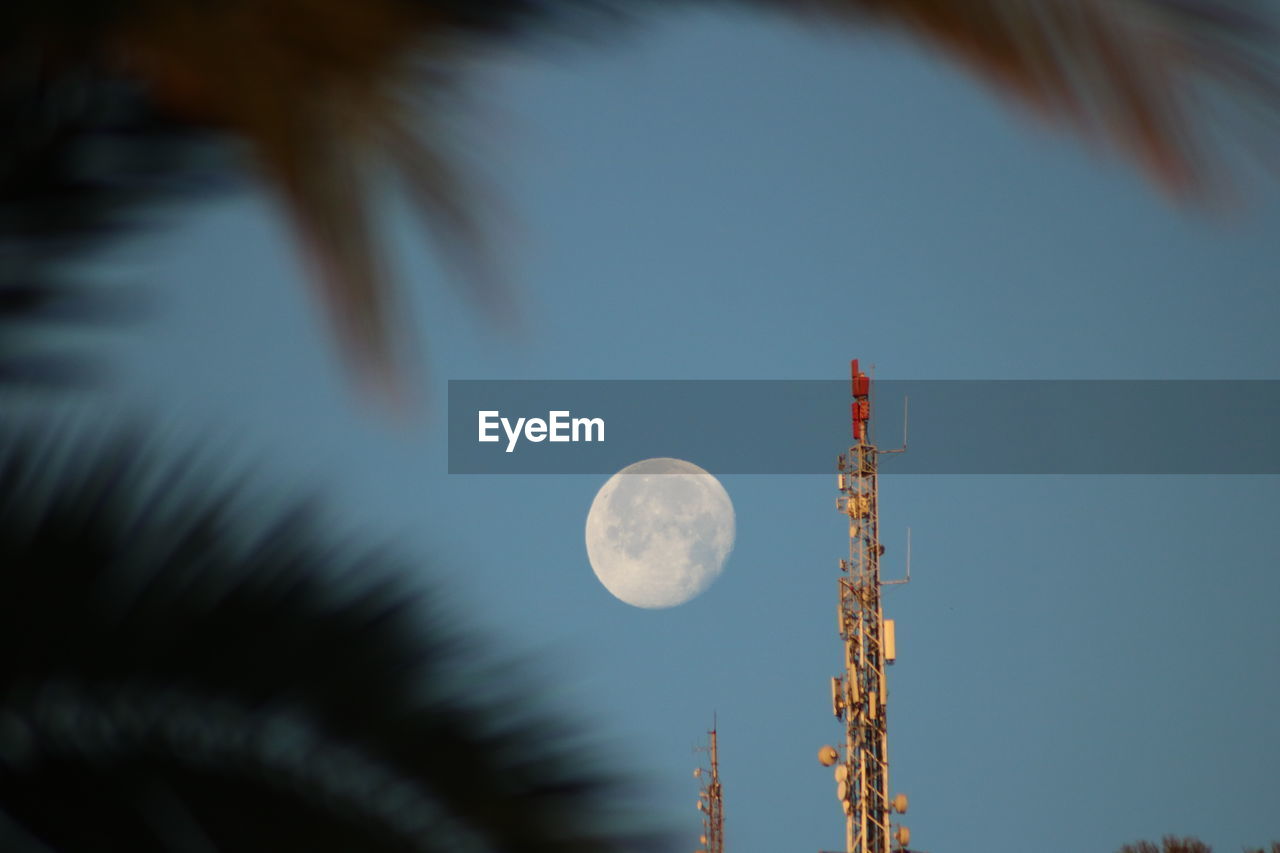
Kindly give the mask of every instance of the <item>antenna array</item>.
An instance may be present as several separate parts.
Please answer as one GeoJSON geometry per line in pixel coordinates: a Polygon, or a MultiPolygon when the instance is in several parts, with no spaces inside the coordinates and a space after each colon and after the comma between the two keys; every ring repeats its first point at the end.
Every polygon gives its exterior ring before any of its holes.
{"type": "Polygon", "coordinates": [[[825,745],[818,753],[823,766],[834,766],[838,799],[846,816],[846,853],[890,853],[891,849],[905,850],[911,836],[905,826],[890,827],[890,812],[906,812],[907,804],[905,794],[889,799],[886,710],[887,691],[884,667],[893,663],[896,654],[894,621],[882,617],[880,559],[886,549],[880,544],[878,508],[878,457],[906,449],[881,451],[870,440],[870,377],[859,370],[857,359],[851,362],[851,411],[852,445],[838,460],[838,510],[848,518],[849,556],[840,561],[838,628],[844,646],[845,674],[831,679],[832,713],[846,724],[843,751],[825,745]]]}
{"type": "MultiPolygon", "coordinates": [[[[878,490],[878,460],[880,455],[906,452],[906,402],[902,448],[881,451],[870,440],[871,378],[851,361],[851,447],[838,458],[838,510],[848,518],[849,557],[840,560],[838,630],[844,646],[845,673],[831,680],[832,710],[846,727],[843,750],[827,744],[818,751],[819,762],[834,769],[838,799],[846,816],[846,853],[909,853],[910,832],[904,824],[891,825],[891,813],[905,814],[909,805],[904,793],[889,798],[887,743],[887,688],[885,668],[896,660],[895,622],[884,619],[881,598],[882,586],[910,582],[910,529],[907,540],[906,578],[888,581],[881,579],[880,558],[886,551],[879,539],[878,490]]],[[[723,853],[723,808],[719,775],[717,733],[714,721],[707,746],[696,749],[709,754],[709,766],[695,769],[693,775],[703,781],[696,808],[702,813],[703,830],[698,853],[723,853]]]]}

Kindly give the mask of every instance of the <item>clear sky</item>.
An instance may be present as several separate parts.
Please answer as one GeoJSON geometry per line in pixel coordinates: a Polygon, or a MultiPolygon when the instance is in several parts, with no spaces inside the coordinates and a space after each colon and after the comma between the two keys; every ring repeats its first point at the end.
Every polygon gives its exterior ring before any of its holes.
{"type": "MultiPolygon", "coordinates": [[[[141,263],[157,304],[145,327],[104,340],[116,377],[99,402],[192,438],[239,446],[268,490],[321,489],[336,510],[337,526],[422,556],[424,578],[439,580],[469,621],[552,677],[552,700],[598,729],[612,761],[647,781],[655,820],[697,841],[695,747],[718,713],[728,848],[737,853],[837,850],[844,819],[816,749],[842,735],[830,711],[829,678],[840,671],[835,584],[847,539],[832,476],[724,477],[737,512],[738,540],[723,577],[696,601],[667,611],[644,611],[621,604],[597,583],[586,560],[582,525],[602,477],[449,477],[442,410],[447,379],[843,379],[852,356],[894,379],[1280,379],[1280,194],[1274,181],[1246,181],[1244,204],[1222,216],[1172,207],[1125,165],[1023,115],[913,45],[877,33],[846,38],[750,16],[683,15],[601,49],[577,49],[561,59],[497,57],[481,74],[476,153],[500,203],[504,257],[522,300],[524,332],[500,333],[440,272],[422,226],[390,198],[383,228],[426,346],[419,370],[436,413],[400,428],[365,406],[345,382],[282,226],[267,201],[249,194],[179,211],[171,229],[118,250],[121,263],[141,263]]],[[[908,793],[914,847],[935,853],[1110,851],[1136,838],[1195,833],[1225,852],[1280,837],[1280,750],[1275,512],[1280,499],[1277,477],[884,477],[880,496],[887,575],[899,574],[906,526],[913,528],[913,583],[886,591],[886,614],[897,620],[899,660],[890,672],[890,788],[908,793]]],[[[831,435],[832,460],[848,437],[831,435]]]]}

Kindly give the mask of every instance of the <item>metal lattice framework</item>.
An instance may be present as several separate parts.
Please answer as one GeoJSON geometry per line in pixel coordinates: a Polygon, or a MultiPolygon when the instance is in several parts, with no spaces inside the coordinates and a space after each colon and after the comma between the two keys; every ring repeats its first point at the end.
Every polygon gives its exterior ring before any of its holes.
{"type": "Polygon", "coordinates": [[[901,850],[909,840],[905,826],[891,832],[890,810],[906,811],[905,797],[890,801],[887,744],[885,667],[894,657],[894,625],[882,618],[880,558],[884,551],[879,534],[877,466],[880,454],[900,451],[879,451],[869,437],[870,378],[859,371],[856,359],[852,363],[852,446],[838,459],[838,510],[847,516],[849,529],[849,556],[840,561],[839,596],[839,631],[844,647],[845,674],[832,680],[833,712],[845,725],[845,743],[842,752],[826,746],[821,756],[823,763],[834,766],[838,798],[846,815],[846,852],[851,853],[889,853],[895,840],[901,850]]]}
{"type": "Polygon", "coordinates": [[[698,853],[723,853],[723,803],[719,776],[717,730],[715,723],[709,733],[709,746],[701,747],[697,751],[709,753],[709,767],[700,767],[694,770],[694,776],[703,780],[697,806],[703,817],[703,828],[698,853]]]}

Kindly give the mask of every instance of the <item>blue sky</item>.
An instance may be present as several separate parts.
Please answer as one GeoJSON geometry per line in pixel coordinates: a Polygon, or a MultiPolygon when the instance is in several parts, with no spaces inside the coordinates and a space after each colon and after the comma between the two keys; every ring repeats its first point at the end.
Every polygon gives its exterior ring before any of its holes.
{"type": "MultiPolygon", "coordinates": [[[[323,490],[333,509],[335,532],[398,543],[500,649],[550,675],[547,699],[597,728],[607,757],[650,783],[645,809],[696,844],[694,748],[718,713],[728,847],[736,853],[837,849],[844,821],[817,747],[840,738],[827,687],[841,662],[835,627],[837,560],[846,553],[845,525],[834,509],[835,477],[724,477],[737,511],[738,543],[722,578],[698,600],[668,611],[640,611],[617,602],[596,581],[586,560],[582,524],[602,477],[459,477],[446,474],[442,400],[447,379],[844,378],[852,356],[896,379],[1280,379],[1277,337],[1280,199],[1275,182],[1246,181],[1245,203],[1220,215],[1173,207],[1123,163],[1023,115],[912,45],[877,32],[842,38],[763,17],[683,14],[601,50],[577,49],[563,58],[495,57],[480,73],[474,151],[498,205],[503,256],[522,301],[522,331],[504,332],[471,307],[435,261],[426,231],[389,189],[382,227],[425,350],[415,367],[433,409],[411,424],[392,424],[348,387],[283,226],[268,201],[250,194],[181,211],[168,231],[119,248],[100,274],[124,279],[126,266],[155,290],[156,312],[144,327],[105,341],[116,380],[93,404],[142,416],[179,436],[235,444],[269,491],[323,490]]],[[[1134,838],[1195,833],[1225,852],[1280,837],[1276,662],[1280,644],[1272,514],[1280,499],[1276,477],[884,477],[881,504],[887,574],[898,575],[906,526],[913,528],[913,583],[886,592],[886,613],[898,621],[899,663],[889,672],[891,789],[909,794],[913,846],[929,851],[1109,851],[1134,838]]]]}

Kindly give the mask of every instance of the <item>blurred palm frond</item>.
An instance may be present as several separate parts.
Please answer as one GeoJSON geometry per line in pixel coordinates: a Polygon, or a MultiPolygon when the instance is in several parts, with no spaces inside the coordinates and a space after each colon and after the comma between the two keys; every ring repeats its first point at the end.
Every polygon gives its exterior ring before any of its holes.
{"type": "MultiPolygon", "coordinates": [[[[714,3],[672,0],[641,5],[607,0],[406,0],[242,0],[213,4],[168,0],[62,1],[12,5],[0,14],[0,112],[11,131],[0,149],[0,288],[41,286],[43,265],[144,221],[140,214],[156,198],[234,170],[207,157],[210,142],[237,141],[287,209],[317,269],[313,277],[345,349],[365,377],[394,385],[398,346],[390,278],[374,241],[369,188],[388,169],[399,177],[427,216],[443,254],[455,262],[480,300],[495,310],[508,303],[453,124],[473,64],[492,45],[559,49],[566,37],[590,44],[630,26],[637,15],[714,3]]],[[[1236,100],[1269,158],[1280,107],[1277,24],[1261,3],[1246,0],[740,0],[739,5],[846,23],[895,27],[936,46],[1036,111],[1067,122],[1090,138],[1116,144],[1173,193],[1194,198],[1222,181],[1223,159],[1215,148],[1219,102],[1236,100]]]]}
{"type": "Polygon", "coordinates": [[[32,57],[10,42],[0,56],[0,112],[7,132],[0,134],[0,382],[34,385],[81,383],[96,376],[92,360],[66,352],[62,346],[45,346],[43,338],[53,332],[136,317],[141,307],[136,290],[93,288],[82,281],[83,265],[91,251],[161,220],[166,202],[187,201],[226,187],[232,181],[226,156],[218,154],[213,129],[162,117],[138,83],[116,78],[83,64],[60,73],[36,74],[32,57]]]}
{"type": "Polygon", "coordinates": [[[831,0],[811,4],[783,2],[789,6],[821,6],[902,28],[941,48],[988,81],[1037,111],[1064,121],[1089,138],[1112,143],[1124,151],[1156,181],[1175,194],[1194,196],[1219,189],[1223,167],[1210,137],[1214,98],[1236,99],[1266,114],[1264,133],[1280,131],[1280,48],[1275,11],[1251,0],[891,0],[831,0]]]}
{"type": "Polygon", "coordinates": [[[92,454],[74,452],[63,439],[5,432],[0,441],[0,636],[0,850],[277,851],[619,851],[646,847],[627,827],[626,788],[544,703],[522,680],[486,662],[482,644],[459,629],[431,597],[411,594],[403,576],[419,568],[385,553],[333,544],[314,509],[280,510],[248,502],[243,491],[181,461],[158,467],[143,437],[100,441],[92,454]]]}

